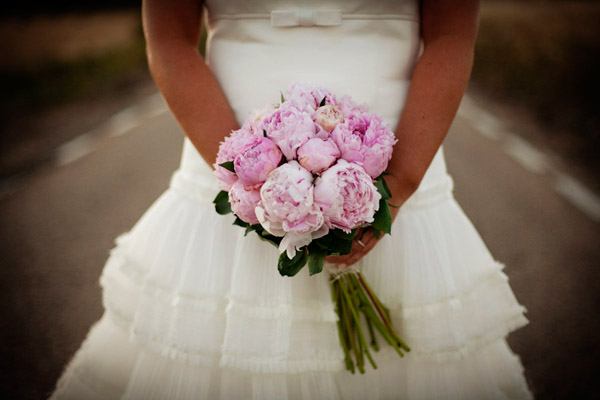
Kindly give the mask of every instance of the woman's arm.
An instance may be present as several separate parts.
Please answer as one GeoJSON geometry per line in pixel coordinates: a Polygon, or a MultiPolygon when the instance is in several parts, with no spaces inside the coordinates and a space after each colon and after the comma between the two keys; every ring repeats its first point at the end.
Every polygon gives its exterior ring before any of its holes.
{"type": "Polygon", "coordinates": [[[390,184],[393,198],[389,201],[393,204],[402,204],[418,187],[423,177],[449,130],[467,86],[471,73],[474,56],[474,47],[478,29],[478,16],[479,0],[424,0],[422,4],[421,33],[424,49],[414,69],[404,108],[395,130],[398,140],[388,167],[390,184]]]}
{"type": "MultiPolygon", "coordinates": [[[[407,97],[395,131],[398,141],[394,147],[393,155],[388,166],[386,181],[393,195],[389,203],[400,207],[416,190],[449,130],[467,86],[471,73],[474,55],[474,48],[479,22],[479,0],[423,0],[421,4],[421,34],[424,46],[423,51],[414,68],[407,97]]],[[[325,259],[332,263],[350,265],[354,264],[374,247],[379,239],[369,230],[363,230],[353,245],[351,253],[343,256],[330,256],[325,259]]],[[[392,207],[391,212],[394,219],[399,211],[399,207],[392,207]]]]}
{"type": "Polygon", "coordinates": [[[149,68],[153,78],[182,129],[204,159],[210,164],[215,161],[219,143],[230,131],[239,128],[233,112],[218,82],[210,69],[205,63],[198,50],[202,16],[202,1],[196,0],[167,1],[161,0],[144,0],[142,7],[143,24],[149,68]]]}

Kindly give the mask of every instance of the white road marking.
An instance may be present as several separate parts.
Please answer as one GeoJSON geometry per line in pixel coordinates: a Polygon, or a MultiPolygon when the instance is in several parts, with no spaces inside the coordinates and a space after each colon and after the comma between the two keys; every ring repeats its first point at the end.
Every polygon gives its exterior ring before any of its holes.
{"type": "Polygon", "coordinates": [[[546,156],[540,151],[531,145],[530,143],[518,136],[510,134],[504,144],[504,151],[524,168],[533,173],[541,174],[547,171],[548,164],[546,156]]]}
{"type": "Polygon", "coordinates": [[[600,198],[581,183],[575,179],[563,173],[558,173],[557,176],[555,187],[558,192],[573,204],[583,211],[591,218],[596,221],[600,222],[600,198]]]}
{"type": "MultiPolygon", "coordinates": [[[[129,107],[115,114],[104,123],[95,128],[72,139],[56,148],[53,155],[53,162],[55,166],[61,167],[71,163],[82,158],[96,150],[102,141],[108,138],[120,136],[129,132],[134,128],[143,125],[146,121],[168,111],[167,106],[159,92],[157,92],[138,102],[133,106],[129,107]]],[[[21,187],[29,174],[25,174],[17,175],[0,181],[0,199],[10,195],[21,187]]]]}
{"type": "Polygon", "coordinates": [[[554,188],[561,196],[591,219],[600,222],[600,198],[591,190],[574,178],[567,174],[560,171],[550,163],[548,156],[529,142],[516,134],[505,128],[499,119],[491,113],[483,109],[470,96],[465,95],[459,109],[459,114],[473,126],[477,132],[488,139],[501,141],[505,153],[526,170],[537,175],[545,174],[551,176],[554,181],[554,188]]]}
{"type": "Polygon", "coordinates": [[[134,107],[130,107],[119,112],[109,119],[108,123],[111,137],[119,136],[141,125],[146,120],[161,114],[167,111],[166,106],[160,94],[155,94],[147,98],[134,107]]]}
{"type": "Polygon", "coordinates": [[[58,147],[55,152],[55,162],[59,167],[70,163],[92,152],[96,146],[97,138],[98,135],[92,131],[81,135],[58,147]]]}
{"type": "Polygon", "coordinates": [[[107,137],[115,137],[120,136],[145,123],[145,121],[167,111],[166,106],[159,93],[148,97],[135,105],[122,110],[110,117],[107,122],[93,130],[83,134],[58,147],[55,152],[55,164],[58,166],[63,166],[75,161],[93,152],[98,146],[101,141],[107,137]]]}
{"type": "Polygon", "coordinates": [[[503,137],[502,132],[504,129],[503,123],[494,115],[478,106],[470,96],[464,96],[459,109],[459,113],[471,123],[477,130],[480,134],[493,140],[499,140],[503,137]]]}
{"type": "Polygon", "coordinates": [[[130,107],[119,112],[114,115],[107,121],[109,136],[113,137],[120,136],[126,133],[139,125],[141,122],[136,109],[132,107],[130,107]]]}

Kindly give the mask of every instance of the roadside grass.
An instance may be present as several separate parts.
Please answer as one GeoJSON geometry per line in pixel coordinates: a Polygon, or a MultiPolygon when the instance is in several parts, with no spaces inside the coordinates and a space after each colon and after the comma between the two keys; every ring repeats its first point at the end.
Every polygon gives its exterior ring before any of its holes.
{"type": "Polygon", "coordinates": [[[115,85],[135,75],[146,73],[146,64],[143,39],[141,39],[122,47],[109,50],[98,56],[88,56],[69,62],[50,62],[46,64],[13,71],[3,71],[0,75],[0,88],[2,95],[0,102],[2,113],[8,116],[16,112],[30,112],[76,100],[82,96],[91,95],[97,92],[105,92],[115,85]]]}
{"type": "Polygon", "coordinates": [[[567,155],[595,171],[600,171],[600,115],[597,111],[600,92],[600,23],[600,4],[596,2],[539,2],[487,1],[482,4],[479,38],[476,47],[476,57],[473,73],[474,84],[495,99],[526,107],[547,130],[549,142],[567,155]]]}

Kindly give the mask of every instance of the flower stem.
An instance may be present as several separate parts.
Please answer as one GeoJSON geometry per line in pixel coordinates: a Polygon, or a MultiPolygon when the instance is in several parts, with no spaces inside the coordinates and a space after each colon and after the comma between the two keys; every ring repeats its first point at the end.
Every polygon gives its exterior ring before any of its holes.
{"type": "Polygon", "coordinates": [[[343,321],[345,326],[345,331],[348,338],[349,347],[354,355],[352,373],[354,373],[355,362],[358,358],[357,354],[358,352],[356,340],[353,328],[352,328],[350,312],[348,308],[344,294],[344,283],[342,279],[339,279],[338,281],[340,292],[340,304],[342,308],[343,321]]]}
{"type": "Polygon", "coordinates": [[[359,271],[348,273],[343,273],[331,280],[332,297],[335,302],[335,308],[339,318],[337,324],[339,338],[344,354],[346,368],[354,374],[357,368],[361,374],[365,373],[365,358],[374,369],[378,368],[376,363],[372,356],[370,346],[377,352],[379,347],[375,331],[379,332],[387,343],[402,357],[411,349],[399,338],[393,326],[389,309],[384,305],[369,286],[359,271]],[[363,322],[366,322],[369,334],[370,342],[367,341],[363,322]]]}
{"type": "Polygon", "coordinates": [[[336,306],[336,311],[338,315],[337,327],[338,335],[342,348],[344,352],[344,359],[346,368],[354,373],[354,364],[350,355],[349,347],[350,345],[349,340],[343,328],[343,324],[344,316],[342,312],[342,307],[340,300],[340,293],[339,286],[335,281],[332,286],[332,298],[336,306]]]}
{"type": "Polygon", "coordinates": [[[363,357],[360,339],[360,326],[356,326],[356,329],[353,329],[355,324],[353,323],[356,319],[356,312],[353,307],[353,304],[350,297],[348,293],[347,280],[345,276],[340,277],[340,286],[344,297],[344,301],[342,302],[346,307],[350,314],[351,318],[346,318],[347,324],[351,333],[351,337],[353,344],[354,353],[355,353],[357,367],[361,373],[364,373],[364,359],[363,357]]]}
{"type": "MultiPolygon", "coordinates": [[[[355,275],[354,274],[348,278],[352,287],[352,294],[351,298],[355,300],[356,304],[354,305],[356,310],[355,315],[357,325],[360,325],[361,321],[361,314],[363,314],[362,309],[361,302],[362,304],[360,293],[362,290],[359,284],[355,275]]],[[[377,369],[377,365],[372,357],[365,339],[361,329],[358,330],[359,334],[359,339],[364,349],[364,352],[371,365],[375,369],[377,369]]],[[[369,320],[365,315],[365,318],[368,322],[369,320]]]]}
{"type": "Polygon", "coordinates": [[[355,293],[355,288],[354,284],[356,280],[355,274],[349,274],[346,278],[349,290],[345,291],[344,294],[349,305],[354,320],[354,324],[356,327],[356,331],[360,353],[360,357],[357,361],[358,366],[361,373],[364,373],[364,362],[363,353],[367,358],[373,367],[373,368],[377,368],[376,364],[371,356],[362,331],[360,315],[357,310],[358,305],[354,304],[354,301],[358,301],[359,297],[355,293]],[[350,289],[352,292],[350,295],[350,289]]]}

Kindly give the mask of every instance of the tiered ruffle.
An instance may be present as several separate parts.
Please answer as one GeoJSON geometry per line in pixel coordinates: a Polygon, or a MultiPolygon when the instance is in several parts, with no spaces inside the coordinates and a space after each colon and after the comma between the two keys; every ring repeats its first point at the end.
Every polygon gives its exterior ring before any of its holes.
{"type": "Polygon", "coordinates": [[[479,399],[530,399],[519,358],[510,349],[504,339],[509,332],[527,324],[524,307],[518,303],[502,270],[503,265],[494,260],[481,238],[452,195],[452,181],[449,176],[428,187],[421,188],[402,208],[391,230],[360,263],[367,280],[391,310],[392,321],[413,350],[402,360],[386,346],[374,356],[380,369],[354,375],[344,370],[343,355],[338,342],[335,314],[326,273],[310,276],[305,268],[294,278],[281,277],[276,268],[278,249],[233,225],[233,216],[218,216],[210,203],[216,192],[212,181],[195,179],[180,169],[173,176],[170,186],[130,231],[117,238],[101,276],[105,314],[92,330],[60,379],[54,398],[211,399],[421,399],[436,398],[479,399]]]}

